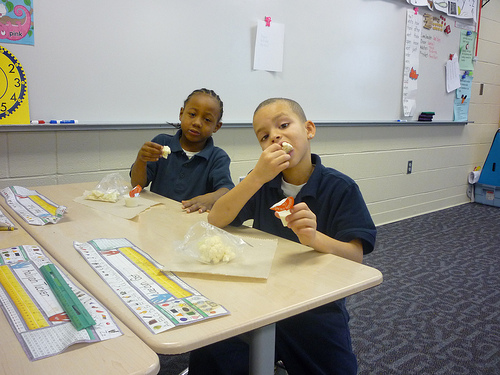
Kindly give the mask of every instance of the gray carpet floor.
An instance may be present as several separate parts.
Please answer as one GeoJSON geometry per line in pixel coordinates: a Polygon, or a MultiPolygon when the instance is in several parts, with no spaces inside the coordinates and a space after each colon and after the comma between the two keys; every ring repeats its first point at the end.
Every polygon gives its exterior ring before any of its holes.
{"type": "MultiPolygon", "coordinates": [[[[377,243],[373,253],[365,256],[364,263],[380,270],[384,276],[384,282],[379,286],[352,296],[347,299],[351,320],[350,324],[353,346],[358,358],[360,375],[421,374],[450,374],[454,375],[477,374],[500,375],[500,208],[470,203],[378,227],[377,243]]],[[[162,375],[177,375],[187,367],[188,354],[177,356],[160,356],[162,375]]]]}
{"type": "Polygon", "coordinates": [[[384,276],[384,282],[379,286],[348,298],[348,307],[351,317],[350,325],[354,348],[358,357],[360,375],[375,374],[500,374],[500,208],[471,203],[378,227],[377,247],[373,253],[365,257],[364,263],[380,270],[384,276]]]}

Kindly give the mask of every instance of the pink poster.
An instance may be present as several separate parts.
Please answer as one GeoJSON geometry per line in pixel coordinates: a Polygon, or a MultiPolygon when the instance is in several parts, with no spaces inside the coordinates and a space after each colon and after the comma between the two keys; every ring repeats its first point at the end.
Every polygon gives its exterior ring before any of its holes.
{"type": "Polygon", "coordinates": [[[34,45],[34,17],[33,0],[8,0],[0,2],[0,43],[34,45]]]}

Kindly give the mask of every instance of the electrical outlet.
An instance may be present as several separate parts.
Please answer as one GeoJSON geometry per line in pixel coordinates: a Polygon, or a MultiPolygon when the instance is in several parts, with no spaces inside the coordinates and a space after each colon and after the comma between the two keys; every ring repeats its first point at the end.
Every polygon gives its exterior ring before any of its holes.
{"type": "Polygon", "coordinates": [[[412,161],[410,161],[412,160],[408,161],[407,168],[407,174],[411,174],[412,172],[412,161]]]}

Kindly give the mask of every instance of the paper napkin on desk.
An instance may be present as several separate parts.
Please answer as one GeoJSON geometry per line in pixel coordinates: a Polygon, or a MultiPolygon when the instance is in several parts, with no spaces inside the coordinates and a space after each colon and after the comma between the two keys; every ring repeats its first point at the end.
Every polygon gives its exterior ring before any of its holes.
{"type": "Polygon", "coordinates": [[[74,199],[75,202],[79,203],[98,210],[106,212],[125,219],[132,219],[143,211],[150,207],[162,203],[140,197],[134,198],[138,200],[138,205],[135,207],[129,207],[125,206],[125,202],[123,196],[120,197],[116,203],[109,202],[95,201],[86,199],[82,196],[81,196],[74,199]]]}

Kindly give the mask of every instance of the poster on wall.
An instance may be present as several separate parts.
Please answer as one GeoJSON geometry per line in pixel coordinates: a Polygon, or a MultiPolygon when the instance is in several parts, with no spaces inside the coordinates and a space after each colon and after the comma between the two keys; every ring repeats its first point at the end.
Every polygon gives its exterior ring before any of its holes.
{"type": "Polygon", "coordinates": [[[444,13],[452,17],[468,19],[474,19],[477,23],[477,18],[478,0],[406,0],[407,3],[416,6],[427,6],[431,10],[436,10],[444,13]]]}
{"type": "Polygon", "coordinates": [[[33,0],[2,0],[0,3],[0,43],[34,45],[34,19],[33,0]]]}
{"type": "Polygon", "coordinates": [[[29,111],[28,88],[27,80],[25,72],[19,60],[7,49],[0,45],[0,125],[27,124],[30,122],[29,111]]]}
{"type": "Polygon", "coordinates": [[[257,25],[257,29],[254,54],[254,61],[253,70],[261,70],[279,72],[283,71],[284,32],[285,25],[277,22],[271,22],[271,17],[266,17],[265,21],[259,20],[257,25]]]}
{"type": "Polygon", "coordinates": [[[477,12],[478,0],[449,0],[447,1],[434,1],[433,4],[436,10],[440,11],[447,14],[448,16],[457,17],[455,18],[473,19],[477,22],[476,16],[477,12]]]}
{"type": "Polygon", "coordinates": [[[407,16],[405,48],[404,74],[403,81],[403,115],[406,117],[413,116],[416,108],[417,86],[419,71],[419,60],[423,18],[422,16],[411,10],[407,10],[407,16]]]}

